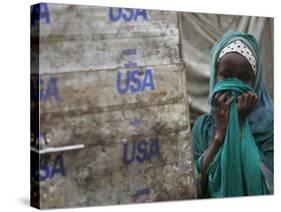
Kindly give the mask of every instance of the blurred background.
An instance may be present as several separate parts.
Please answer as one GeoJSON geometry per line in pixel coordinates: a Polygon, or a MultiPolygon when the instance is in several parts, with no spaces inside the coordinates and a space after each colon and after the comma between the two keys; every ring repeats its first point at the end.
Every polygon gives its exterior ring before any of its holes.
{"type": "Polygon", "coordinates": [[[204,113],[209,112],[209,108],[207,103],[207,99],[209,92],[210,59],[211,50],[214,44],[221,36],[230,31],[240,31],[249,33],[255,36],[260,45],[263,62],[263,75],[265,83],[272,98],[273,98],[273,60],[274,58],[273,53],[274,49],[273,36],[273,18],[229,15],[213,14],[187,13],[181,13],[180,16],[181,22],[180,26],[181,30],[181,44],[183,55],[183,59],[185,67],[187,82],[186,93],[187,91],[190,111],[191,123],[193,124],[198,116],[204,113]]]}

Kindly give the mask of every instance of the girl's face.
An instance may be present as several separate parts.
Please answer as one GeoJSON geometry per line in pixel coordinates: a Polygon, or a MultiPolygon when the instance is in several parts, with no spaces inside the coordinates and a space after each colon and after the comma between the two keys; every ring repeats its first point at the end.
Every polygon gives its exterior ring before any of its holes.
{"type": "Polygon", "coordinates": [[[234,52],[232,52],[223,56],[220,60],[218,64],[218,69],[216,75],[216,81],[229,78],[236,78],[247,83],[253,87],[254,85],[254,76],[252,68],[250,64],[247,60],[246,58],[239,54],[234,52]]]}

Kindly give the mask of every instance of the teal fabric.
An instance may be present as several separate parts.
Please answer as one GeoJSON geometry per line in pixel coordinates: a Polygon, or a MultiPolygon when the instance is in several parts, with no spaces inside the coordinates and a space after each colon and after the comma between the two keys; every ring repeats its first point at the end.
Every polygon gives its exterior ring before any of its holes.
{"type": "MultiPolygon", "coordinates": [[[[248,118],[244,119],[240,130],[236,100],[231,102],[229,113],[229,121],[224,143],[217,153],[213,161],[209,167],[208,174],[209,182],[208,187],[209,191],[213,197],[238,196],[249,195],[257,195],[269,193],[266,187],[264,179],[260,169],[260,161],[259,150],[252,135],[248,120],[248,118]]],[[[247,91],[253,91],[253,89],[247,84],[237,79],[225,79],[227,80],[222,80],[217,83],[212,94],[212,100],[214,99],[214,95],[218,92],[229,91],[229,95],[236,97],[247,91]]]]}
{"type": "MultiPolygon", "coordinates": [[[[257,42],[253,36],[249,34],[241,32],[230,32],[221,37],[214,46],[211,53],[211,63],[210,86],[209,101],[211,109],[209,113],[201,115],[194,124],[192,130],[192,144],[194,161],[199,197],[210,197],[235,196],[273,193],[273,106],[271,98],[267,91],[263,81],[261,53],[257,42]],[[234,127],[228,128],[228,135],[233,135],[236,140],[241,137],[238,143],[241,146],[235,146],[235,151],[231,151],[232,139],[227,141],[225,146],[221,148],[210,165],[208,170],[209,184],[209,189],[208,194],[203,194],[206,196],[201,196],[200,185],[200,176],[201,164],[206,151],[213,140],[215,128],[214,106],[212,103],[213,96],[216,91],[221,89],[230,90],[232,95],[236,95],[249,89],[257,94],[258,98],[258,102],[248,116],[246,120],[241,127],[243,133],[239,138],[239,133],[237,133],[236,116],[236,112],[231,112],[230,123],[234,127]],[[257,62],[257,73],[255,79],[254,87],[252,88],[238,80],[231,79],[231,82],[216,82],[217,60],[221,50],[229,43],[238,39],[243,41],[253,52],[257,62]],[[231,161],[234,165],[227,166],[221,161],[226,158],[231,161]],[[256,176],[258,176],[258,183],[251,183],[252,178],[256,180],[256,176]],[[240,160],[240,165],[235,163],[234,159],[240,160]],[[247,166],[250,166],[249,171],[245,171],[247,166]],[[240,150],[240,157],[237,156],[240,150]],[[258,171],[258,165],[260,172],[258,171]]],[[[231,106],[231,111],[235,111],[235,106],[233,102],[231,106]]]]}

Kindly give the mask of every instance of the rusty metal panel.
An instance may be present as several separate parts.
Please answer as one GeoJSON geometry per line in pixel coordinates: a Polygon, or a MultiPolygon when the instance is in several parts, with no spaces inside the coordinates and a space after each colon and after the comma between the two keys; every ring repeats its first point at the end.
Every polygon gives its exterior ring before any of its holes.
{"type": "Polygon", "coordinates": [[[52,42],[41,43],[40,48],[40,54],[39,58],[40,62],[40,73],[44,74],[47,73],[58,73],[88,71],[119,68],[126,66],[126,63],[129,67],[132,60],[138,66],[150,66],[176,64],[180,62],[178,45],[179,41],[178,36],[172,37],[155,37],[123,39],[114,39],[102,40],[97,42],[93,41],[74,41],[52,42]],[[125,54],[131,50],[131,55],[125,54]]]}
{"type": "Polygon", "coordinates": [[[31,77],[31,83],[36,93],[32,95],[35,99],[30,106],[34,109],[39,108],[40,132],[32,141],[32,154],[40,155],[40,170],[33,170],[39,182],[37,207],[44,208],[72,207],[190,199],[197,197],[194,184],[191,150],[191,133],[187,98],[185,93],[186,79],[179,48],[178,14],[175,12],[69,5],[49,4],[43,3],[44,14],[48,11],[48,19],[37,20],[31,28],[32,42],[40,46],[31,54],[33,60],[39,60],[31,66],[32,73],[39,69],[39,76],[31,77]],[[39,28],[39,33],[32,33],[39,28]]]}
{"type": "Polygon", "coordinates": [[[42,182],[40,185],[42,195],[41,199],[41,203],[44,208],[85,206],[94,205],[119,204],[137,202],[146,202],[161,201],[175,199],[184,199],[193,198],[193,192],[191,166],[191,159],[186,152],[191,151],[188,145],[182,145],[188,138],[188,133],[182,132],[183,133],[172,134],[148,138],[147,137],[142,140],[129,140],[124,143],[119,143],[89,147],[79,151],[69,151],[62,154],[53,154],[45,155],[41,158],[43,165],[47,160],[47,164],[52,167],[58,157],[64,157],[65,176],[57,175],[42,182]],[[147,141],[148,144],[154,142],[158,138],[159,150],[159,156],[156,152],[148,159],[143,157],[140,152],[136,152],[134,158],[134,145],[140,145],[140,141],[147,141]],[[123,157],[127,157],[130,161],[125,162],[123,157]],[[124,152],[124,148],[128,148],[128,152],[124,152]]]}
{"type": "MultiPolygon", "coordinates": [[[[169,60],[166,55],[170,54],[174,54],[173,62],[178,62],[177,52],[178,36],[177,16],[175,12],[153,11],[145,11],[146,16],[137,15],[137,10],[132,10],[131,13],[123,9],[122,17],[118,20],[112,20],[109,18],[111,9],[116,14],[120,8],[111,8],[99,7],[93,8],[85,6],[81,6],[48,4],[48,19],[46,19],[47,24],[40,24],[40,73],[78,71],[74,68],[77,66],[79,71],[105,68],[107,69],[122,65],[120,60],[126,60],[126,57],[135,57],[139,65],[149,64],[151,65],[156,64],[155,59],[159,62],[169,60]],[[138,50],[134,55],[126,56],[126,51],[132,49],[136,51],[137,46],[138,50]],[[124,19],[123,16],[127,17],[133,13],[132,20],[124,19]],[[80,54],[79,58],[75,57],[75,54],[80,54]],[[131,41],[127,42],[130,37],[131,41]],[[152,41],[156,39],[159,41],[152,41]],[[111,49],[111,51],[106,50],[111,49]]],[[[32,40],[39,42],[36,37],[38,33],[33,33],[39,25],[35,25],[31,29],[32,40]]]]}
{"type": "Polygon", "coordinates": [[[44,24],[40,25],[40,73],[55,73],[64,72],[87,71],[120,68],[132,61],[139,66],[146,66],[174,64],[180,62],[179,53],[179,35],[177,17],[177,12],[154,11],[118,8],[110,8],[98,7],[94,8],[85,6],[61,5],[49,4],[49,12],[51,15],[52,25],[44,24]]]}
{"type": "Polygon", "coordinates": [[[51,42],[77,40],[94,39],[92,40],[116,39],[120,38],[145,37],[174,36],[178,36],[177,17],[177,13],[172,11],[169,12],[153,10],[134,10],[123,8],[94,7],[75,5],[61,5],[49,4],[48,8],[51,15],[52,22],[52,26],[46,25],[41,25],[40,29],[42,41],[51,42]]]}
{"type": "Polygon", "coordinates": [[[86,112],[101,112],[119,110],[123,107],[133,108],[163,104],[170,104],[176,101],[183,99],[183,93],[182,66],[176,65],[166,65],[168,66],[146,67],[136,67],[132,69],[121,68],[121,69],[85,72],[81,73],[75,73],[60,75],[41,75],[42,84],[41,85],[43,98],[40,103],[40,113],[49,113],[66,111],[75,113],[75,111],[86,112]],[[134,70],[139,71],[135,75],[135,80],[130,80],[128,75],[133,74],[134,70]]]}
{"type": "Polygon", "coordinates": [[[176,104],[169,104],[133,109],[122,109],[115,111],[100,113],[95,113],[75,115],[68,115],[64,113],[60,116],[60,115],[47,114],[41,115],[41,131],[44,132],[49,141],[45,146],[59,147],[65,145],[73,145],[83,143],[83,144],[100,145],[108,145],[121,142],[128,139],[142,137],[143,135],[150,136],[164,135],[175,132],[189,131],[189,121],[186,116],[184,103],[183,101],[176,104]]]}

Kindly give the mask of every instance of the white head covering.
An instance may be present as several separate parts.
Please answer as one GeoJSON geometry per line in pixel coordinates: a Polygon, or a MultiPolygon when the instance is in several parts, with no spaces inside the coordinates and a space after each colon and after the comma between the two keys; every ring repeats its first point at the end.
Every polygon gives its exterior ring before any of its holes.
{"type": "Polygon", "coordinates": [[[224,47],[220,53],[219,58],[218,56],[218,61],[226,54],[231,52],[235,52],[238,53],[246,58],[249,62],[250,63],[254,73],[255,76],[256,74],[256,69],[257,71],[256,64],[256,60],[253,54],[253,53],[247,45],[240,40],[236,40],[228,44],[225,48],[224,47]]]}

